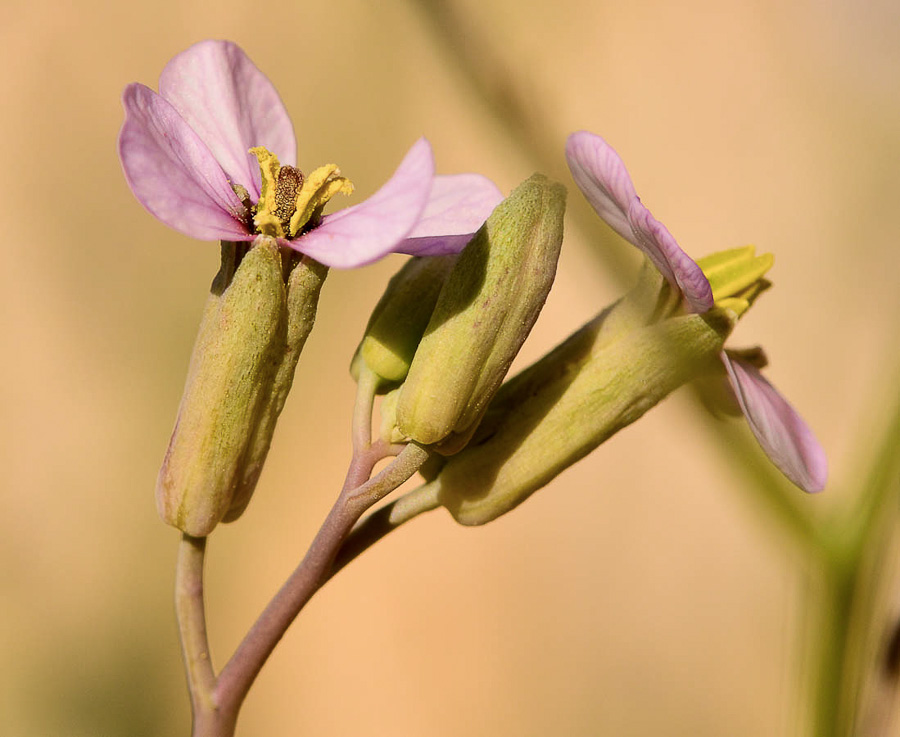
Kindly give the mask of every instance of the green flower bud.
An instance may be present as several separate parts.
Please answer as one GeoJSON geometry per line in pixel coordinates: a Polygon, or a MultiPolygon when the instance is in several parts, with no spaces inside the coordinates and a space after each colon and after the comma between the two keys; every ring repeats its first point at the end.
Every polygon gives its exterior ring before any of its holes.
{"type": "Polygon", "coordinates": [[[313,323],[318,296],[327,269],[307,259],[291,259],[293,267],[285,285],[283,258],[274,239],[259,238],[238,264],[240,244],[222,243],[222,265],[213,283],[196,340],[177,420],[157,482],[157,506],[164,521],[195,537],[207,536],[219,521],[236,519],[249,502],[268,450],[276,421],[292,383],[295,365],[313,323]]]}
{"type": "Polygon", "coordinates": [[[251,498],[269,450],[277,421],[291,388],[297,364],[306,341],[314,325],[320,292],[329,268],[312,259],[304,257],[297,261],[290,273],[286,287],[286,301],[287,331],[280,362],[270,389],[264,400],[257,425],[250,438],[242,465],[242,474],[228,510],[223,519],[224,523],[234,521],[242,514],[251,498]]]}
{"type": "Polygon", "coordinates": [[[458,522],[467,525],[482,525],[509,511],[615,433],[636,420],[680,385],[712,369],[736,320],[735,313],[717,308],[702,315],[681,315],[641,325],[647,313],[646,285],[603,312],[546,356],[502,386],[469,445],[458,454],[448,459],[434,482],[440,500],[458,522]]]}
{"type": "Polygon", "coordinates": [[[397,420],[400,432],[422,444],[436,444],[440,453],[455,453],[468,441],[540,312],[553,281],[562,240],[565,188],[536,173],[500,204],[462,252],[442,288],[429,323],[417,349],[397,403],[397,420]]]}
{"type": "Polygon", "coordinates": [[[411,258],[391,279],[386,290],[373,311],[362,340],[351,364],[351,372],[358,381],[360,361],[364,361],[368,368],[384,380],[383,385],[400,382],[405,379],[418,345],[429,322],[443,284],[457,259],[457,254],[443,256],[411,258]]]}

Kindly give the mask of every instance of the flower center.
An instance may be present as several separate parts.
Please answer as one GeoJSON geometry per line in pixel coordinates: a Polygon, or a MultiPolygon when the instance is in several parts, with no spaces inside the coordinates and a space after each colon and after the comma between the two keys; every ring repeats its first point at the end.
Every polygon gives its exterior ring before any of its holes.
{"type": "Polygon", "coordinates": [[[296,199],[298,190],[302,187],[304,179],[302,172],[298,169],[286,165],[281,167],[277,177],[274,202],[275,206],[274,214],[287,233],[291,217],[296,209],[296,199]]]}
{"type": "Polygon", "coordinates": [[[258,233],[283,238],[293,238],[316,224],[326,203],[338,192],[348,195],[353,191],[353,184],[340,174],[338,167],[332,164],[317,168],[306,177],[295,167],[280,165],[276,156],[263,147],[256,147],[249,150],[259,161],[261,176],[261,192],[254,218],[254,224],[258,233]]]}

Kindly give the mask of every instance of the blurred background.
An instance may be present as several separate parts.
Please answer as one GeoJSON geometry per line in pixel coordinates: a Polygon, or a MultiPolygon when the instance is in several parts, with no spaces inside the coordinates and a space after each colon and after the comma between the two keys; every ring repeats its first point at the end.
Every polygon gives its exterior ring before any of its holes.
{"type": "MultiPolygon", "coordinates": [[[[796,498],[815,515],[838,509],[858,492],[859,473],[895,393],[900,265],[896,198],[900,188],[900,7],[886,0],[620,2],[573,0],[528,4],[507,0],[268,2],[180,0],[128,3],[6,0],[0,30],[0,131],[7,163],[0,183],[2,356],[0,363],[0,732],[18,737],[187,734],[189,718],[171,595],[178,534],[158,521],[153,500],[155,477],[170,433],[202,304],[218,263],[218,245],[190,240],[158,223],[132,198],[115,155],[123,86],[137,80],[153,86],[168,59],[203,37],[234,39],[275,83],[295,123],[302,169],[336,161],[365,197],[379,187],[419,135],[432,140],[440,173],[479,171],[508,191],[538,169],[570,187],[568,227],[557,283],[522,360],[536,359],[619,294],[637,270],[635,254],[591,218],[563,163],[564,136],[582,127],[605,136],[625,159],[643,200],[692,256],[751,242],[776,254],[772,288],[740,325],[732,345],[764,344],[772,362],[767,375],[801,411],[828,452],[832,479],[822,495],[796,498]]],[[[325,735],[794,735],[805,715],[807,604],[815,572],[758,500],[733,461],[682,390],[510,514],[485,528],[463,529],[440,509],[399,530],[338,576],[312,601],[265,667],[242,711],[238,734],[325,735]]],[[[207,595],[214,662],[221,665],[304,551],[340,487],[349,453],[349,420],[354,388],[346,368],[371,309],[401,256],[364,269],[331,275],[256,497],[239,523],[218,528],[209,545],[207,595]]]]}

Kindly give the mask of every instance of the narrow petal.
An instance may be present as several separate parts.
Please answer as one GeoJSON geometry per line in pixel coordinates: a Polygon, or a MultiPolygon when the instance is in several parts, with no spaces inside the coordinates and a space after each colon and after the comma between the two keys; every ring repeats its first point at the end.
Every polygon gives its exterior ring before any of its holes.
{"type": "Polygon", "coordinates": [[[409,237],[394,250],[398,252],[422,256],[449,254],[461,251],[503,198],[502,194],[495,184],[485,177],[475,174],[440,175],[434,178],[429,200],[421,217],[409,237]]]}
{"type": "Polygon", "coordinates": [[[133,83],[127,87],[123,95],[126,118],[119,135],[118,149],[126,179],[135,196],[148,211],[169,226],[192,237],[204,240],[246,240],[250,237],[242,219],[243,205],[231,187],[225,174],[211,152],[171,105],[146,86],[133,83]]]}
{"type": "Polygon", "coordinates": [[[631,179],[621,159],[612,147],[601,137],[586,131],[580,131],[569,135],[566,145],[566,158],[574,180],[588,201],[598,214],[610,227],[627,240],[632,241],[633,236],[628,216],[633,202],[638,199],[631,179]]]}
{"type": "Polygon", "coordinates": [[[263,146],[276,155],[282,164],[296,166],[296,141],[288,114],[274,86],[237,45],[231,42],[208,40],[197,43],[173,58],[164,69],[159,80],[160,95],[173,105],[207,145],[231,180],[246,187],[254,202],[259,196],[260,179],[257,161],[248,151],[253,146],[263,146]]]}
{"type": "Polygon", "coordinates": [[[580,131],[570,135],[567,141],[566,156],[574,180],[597,213],[615,231],[646,254],[674,287],[680,290],[694,312],[704,312],[712,307],[713,300],[708,281],[697,264],[680,248],[674,238],[640,201],[624,163],[612,147],[602,138],[586,131],[580,131]]]}
{"type": "Polygon", "coordinates": [[[806,424],[793,408],[753,365],[723,351],[721,356],[734,391],[753,433],[763,449],[775,465],[794,483],[806,492],[817,492],[823,489],[827,478],[827,462],[824,451],[806,424]]]}
{"type": "Polygon", "coordinates": [[[434,162],[431,146],[423,137],[413,145],[391,178],[373,195],[361,203],[324,217],[318,227],[290,242],[292,247],[326,265],[339,268],[353,268],[373,262],[390,253],[413,231],[428,202],[434,174],[434,162]]]}
{"type": "Polygon", "coordinates": [[[638,199],[633,205],[630,214],[633,236],[628,240],[640,248],[653,262],[667,280],[681,291],[693,311],[701,314],[713,307],[714,301],[711,287],[708,280],[698,265],[680,247],[665,226],[654,218],[638,199]]]}

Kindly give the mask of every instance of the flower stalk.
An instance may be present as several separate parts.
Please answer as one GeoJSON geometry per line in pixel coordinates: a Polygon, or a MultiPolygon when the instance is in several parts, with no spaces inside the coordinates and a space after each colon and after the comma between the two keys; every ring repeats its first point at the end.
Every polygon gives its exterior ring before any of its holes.
{"type": "Polygon", "coordinates": [[[385,469],[372,477],[372,471],[378,462],[396,452],[396,448],[380,441],[371,442],[371,414],[377,378],[368,371],[358,384],[354,424],[355,448],[342,490],[303,559],[254,624],[217,677],[210,660],[203,600],[203,564],[206,539],[183,535],[176,572],[176,607],[193,712],[193,737],[233,737],[240,708],[257,675],[283,635],[308,601],[334,574],[333,562],[353,527],[367,510],[410,478],[431,455],[428,450],[414,443],[407,444],[385,469]]]}
{"type": "Polygon", "coordinates": [[[215,701],[216,676],[211,662],[206,623],[203,582],[203,573],[206,544],[206,538],[195,538],[183,533],[179,549],[176,570],[175,603],[185,669],[191,701],[194,727],[192,733],[194,737],[216,737],[222,730],[212,728],[220,718],[215,701]]]}

